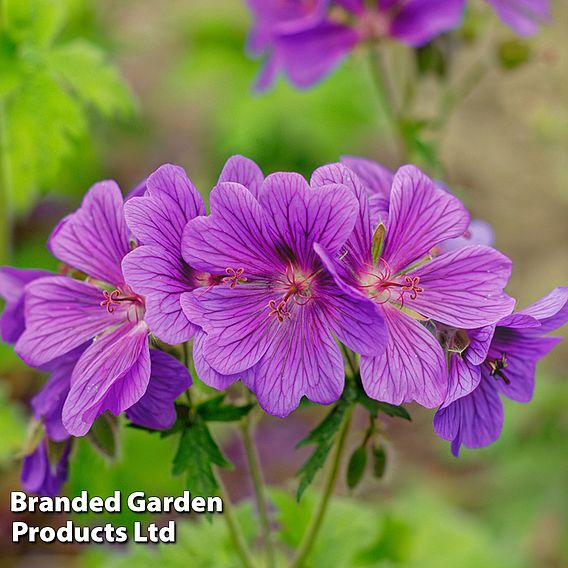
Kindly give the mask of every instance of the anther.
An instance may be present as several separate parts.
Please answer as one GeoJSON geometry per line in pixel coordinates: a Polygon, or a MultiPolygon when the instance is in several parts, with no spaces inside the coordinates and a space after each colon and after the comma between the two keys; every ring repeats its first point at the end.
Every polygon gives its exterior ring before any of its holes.
{"type": "Polygon", "coordinates": [[[405,276],[405,284],[402,288],[402,293],[406,292],[410,292],[410,300],[416,300],[418,294],[423,292],[424,290],[423,288],[418,286],[421,277],[417,276],[411,278],[410,276],[405,276]]]}
{"type": "Polygon", "coordinates": [[[247,281],[247,278],[243,276],[244,268],[240,268],[236,269],[229,267],[226,269],[227,277],[223,277],[223,282],[228,283],[230,288],[234,289],[239,283],[247,281]]]}
{"type": "Polygon", "coordinates": [[[283,322],[285,317],[290,318],[290,312],[286,308],[286,301],[281,300],[278,304],[276,300],[271,300],[268,302],[268,306],[271,310],[269,316],[276,315],[277,319],[281,324],[283,322]]]}
{"type": "Polygon", "coordinates": [[[506,357],[506,353],[503,353],[500,359],[488,361],[491,369],[490,374],[491,376],[500,378],[504,381],[506,385],[510,385],[511,383],[510,381],[503,372],[503,371],[508,365],[506,357]]]}
{"type": "Polygon", "coordinates": [[[119,294],[120,294],[119,290],[115,290],[109,293],[107,290],[103,290],[103,295],[105,299],[99,303],[101,307],[106,307],[107,313],[113,313],[115,310],[114,305],[120,305],[118,298],[119,294]]]}

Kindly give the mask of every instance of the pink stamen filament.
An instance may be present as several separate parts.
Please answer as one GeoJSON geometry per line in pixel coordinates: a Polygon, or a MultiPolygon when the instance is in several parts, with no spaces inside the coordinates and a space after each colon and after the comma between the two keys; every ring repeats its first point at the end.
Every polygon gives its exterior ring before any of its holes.
{"type": "Polygon", "coordinates": [[[143,303],[140,297],[134,295],[130,296],[119,296],[122,292],[118,289],[116,289],[111,292],[104,290],[103,291],[104,300],[100,302],[100,306],[106,308],[108,313],[115,313],[115,306],[117,306],[124,302],[127,302],[135,304],[141,304],[143,303]]]}

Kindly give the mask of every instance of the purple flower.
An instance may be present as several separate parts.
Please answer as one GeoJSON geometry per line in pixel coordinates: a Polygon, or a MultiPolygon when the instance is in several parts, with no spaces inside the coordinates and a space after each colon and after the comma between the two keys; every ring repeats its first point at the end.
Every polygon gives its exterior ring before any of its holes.
{"type": "Polygon", "coordinates": [[[185,230],[182,244],[185,261],[195,268],[223,278],[223,284],[182,294],[182,306],[189,319],[202,327],[205,333],[201,343],[202,356],[213,369],[224,375],[244,374],[243,381],[255,392],[262,407],[271,414],[284,417],[297,407],[303,395],[317,403],[328,404],[338,399],[343,389],[344,371],[341,353],[331,333],[354,351],[371,355],[382,353],[386,339],[384,321],[375,305],[358,298],[352,298],[337,287],[316,253],[316,248],[335,254],[343,245],[352,231],[358,207],[357,201],[346,186],[335,183],[310,187],[301,176],[291,173],[277,173],[269,176],[255,192],[233,181],[221,181],[211,194],[211,215],[190,220],[185,230]]]}
{"type": "Polygon", "coordinates": [[[478,448],[491,444],[499,437],[503,422],[503,405],[499,394],[518,402],[527,402],[531,400],[534,390],[536,364],[560,342],[562,338],[545,336],[568,322],[568,286],[554,290],[544,298],[515,314],[505,317],[495,325],[467,332],[454,330],[445,334],[444,341],[448,347],[448,340],[460,335],[459,346],[450,355],[450,388],[447,399],[434,417],[434,429],[439,436],[451,442],[452,452],[458,457],[462,443],[467,448],[478,448]]]}
{"type": "Polygon", "coordinates": [[[295,86],[302,88],[309,87],[329,73],[360,43],[391,38],[413,47],[421,46],[441,33],[457,26],[462,16],[465,0],[379,0],[370,4],[364,0],[337,0],[333,1],[301,0],[267,1],[256,0],[248,2],[255,20],[249,44],[253,53],[258,54],[266,50],[270,53],[256,85],[261,90],[268,88],[279,72],[284,73],[295,86]]]}
{"type": "MultiPolygon", "coordinates": [[[[145,299],[133,290],[122,274],[121,261],[130,250],[130,236],[124,219],[122,195],[115,182],[101,182],[90,189],[78,210],[61,221],[50,237],[49,246],[54,255],[67,265],[87,276],[85,281],[62,275],[40,278],[27,285],[25,295],[25,330],[16,344],[16,350],[25,362],[34,367],[42,367],[88,344],[73,366],[69,392],[62,409],[62,420],[65,430],[76,436],[84,435],[98,416],[107,410],[116,415],[137,403],[147,391],[151,376],[168,377],[176,383],[169,392],[170,397],[164,404],[171,405],[174,398],[189,386],[189,375],[180,364],[177,374],[161,368],[164,358],[151,356],[149,346],[149,329],[145,319],[145,299]]],[[[51,388],[62,389],[63,378],[51,388]]]]}
{"type": "Polygon", "coordinates": [[[551,18],[550,5],[550,0],[486,0],[493,8],[501,20],[515,32],[519,35],[524,36],[534,35],[539,30],[539,24],[549,22],[551,18]]]}
{"type": "Polygon", "coordinates": [[[10,344],[15,344],[24,331],[25,327],[24,310],[24,290],[26,285],[33,280],[50,275],[48,271],[20,269],[9,267],[0,267],[0,295],[7,303],[0,319],[0,336],[3,341],[10,344]]]}
{"type": "Polygon", "coordinates": [[[370,397],[396,404],[414,400],[427,407],[438,406],[444,400],[448,386],[447,372],[444,354],[436,338],[428,329],[434,321],[465,328],[475,328],[493,323],[511,312],[515,302],[502,292],[511,272],[511,261],[493,249],[482,246],[468,246],[432,259],[428,252],[440,243],[463,234],[469,223],[469,216],[459,200],[438,187],[418,169],[412,166],[403,166],[395,175],[391,192],[387,224],[379,226],[374,235],[365,191],[355,173],[339,163],[316,170],[311,183],[316,186],[340,181],[351,188],[360,202],[359,217],[352,235],[343,250],[333,258],[318,247],[318,252],[344,292],[357,299],[377,306],[383,314],[389,333],[386,353],[377,355],[363,353],[361,360],[361,376],[364,388],[370,397]]]}
{"type": "Polygon", "coordinates": [[[50,459],[50,445],[47,438],[43,438],[33,452],[24,458],[22,466],[21,479],[22,485],[26,491],[44,496],[53,497],[59,494],[63,485],[67,479],[68,475],[68,468],[69,456],[72,444],[70,440],[56,446],[60,451],[59,455],[50,459]],[[53,459],[55,463],[51,463],[53,459]]]}

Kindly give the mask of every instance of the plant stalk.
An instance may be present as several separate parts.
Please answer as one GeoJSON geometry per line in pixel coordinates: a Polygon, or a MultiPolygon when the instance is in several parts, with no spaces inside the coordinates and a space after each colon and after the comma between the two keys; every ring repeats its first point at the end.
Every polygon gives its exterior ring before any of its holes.
{"type": "Polygon", "coordinates": [[[256,502],[266,554],[266,562],[268,568],[274,568],[276,564],[275,553],[268,509],[268,503],[262,471],[257,451],[255,446],[251,422],[248,415],[243,420],[240,428],[248,466],[256,502]]]}
{"type": "Polygon", "coordinates": [[[313,516],[295,557],[292,562],[291,568],[302,568],[305,561],[311,552],[321,528],[323,520],[327,511],[337,478],[342,460],[344,450],[351,419],[352,408],[348,409],[339,433],[337,444],[332,462],[329,467],[325,481],[321,499],[313,516]]]}

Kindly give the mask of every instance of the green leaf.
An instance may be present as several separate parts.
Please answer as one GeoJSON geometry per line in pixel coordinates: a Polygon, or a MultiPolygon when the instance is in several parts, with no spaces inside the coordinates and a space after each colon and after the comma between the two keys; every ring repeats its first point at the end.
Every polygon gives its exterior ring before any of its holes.
{"type": "Polygon", "coordinates": [[[370,399],[361,389],[358,393],[357,402],[366,408],[370,412],[372,416],[376,417],[380,411],[392,417],[396,417],[411,421],[411,417],[407,410],[402,406],[391,405],[391,404],[370,399]]]}
{"type": "Polygon", "coordinates": [[[386,468],[386,453],[382,445],[378,445],[373,447],[372,451],[373,459],[373,474],[376,478],[381,479],[384,475],[386,468]]]}
{"type": "Polygon", "coordinates": [[[222,394],[197,405],[197,412],[204,421],[225,422],[238,421],[249,413],[255,406],[253,403],[241,406],[229,405],[224,405],[225,394],[222,394]]]}
{"type": "Polygon", "coordinates": [[[528,62],[531,59],[532,55],[531,47],[527,42],[517,38],[513,38],[502,42],[498,47],[498,51],[497,53],[499,62],[502,68],[506,70],[512,70],[517,68],[528,62]]]}
{"type": "Polygon", "coordinates": [[[53,48],[44,57],[47,64],[84,104],[91,105],[104,116],[109,117],[116,115],[127,116],[133,111],[134,105],[132,94],[120,76],[116,68],[107,62],[104,52],[95,45],[83,40],[77,40],[66,44],[53,48]]]}
{"type": "Polygon", "coordinates": [[[177,452],[174,458],[172,473],[178,475],[185,473],[187,477],[187,485],[192,494],[203,496],[213,496],[218,488],[218,484],[213,471],[213,465],[228,469],[233,466],[224,456],[216,443],[213,439],[206,424],[201,419],[197,418],[182,431],[177,452]]]}
{"type": "Polygon", "coordinates": [[[94,448],[98,450],[102,455],[112,459],[116,458],[118,451],[118,422],[116,417],[106,412],[94,422],[89,432],[88,437],[94,448]]]}
{"type": "Polygon", "coordinates": [[[301,447],[311,444],[317,444],[316,448],[310,457],[297,472],[296,476],[300,477],[300,480],[297,492],[297,500],[299,501],[305,491],[313,481],[318,471],[323,468],[330,451],[333,445],[334,438],[340,427],[345,416],[346,412],[352,403],[351,396],[346,388],[344,395],[318,426],[305,438],[298,443],[296,447],[301,447]]]}
{"type": "Polygon", "coordinates": [[[6,26],[12,36],[20,42],[26,42],[41,47],[49,46],[57,36],[65,23],[68,4],[67,0],[2,0],[5,4],[6,26]]]}
{"type": "Polygon", "coordinates": [[[348,463],[346,480],[349,489],[354,489],[359,484],[363,477],[366,468],[367,460],[367,449],[365,445],[361,445],[352,454],[348,463]]]}

